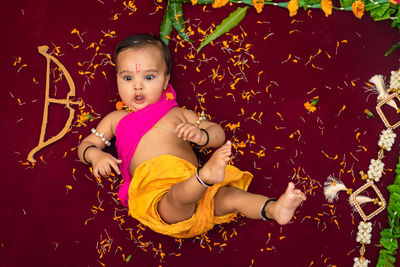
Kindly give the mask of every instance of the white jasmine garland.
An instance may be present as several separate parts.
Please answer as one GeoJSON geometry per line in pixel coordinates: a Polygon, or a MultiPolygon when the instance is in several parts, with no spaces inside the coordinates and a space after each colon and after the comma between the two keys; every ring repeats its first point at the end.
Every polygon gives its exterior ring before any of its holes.
{"type": "Polygon", "coordinates": [[[391,89],[400,89],[400,71],[391,71],[390,86],[391,89]]]}
{"type": "Polygon", "coordinates": [[[369,244],[371,243],[371,239],[372,223],[370,222],[365,222],[361,221],[358,227],[358,231],[356,239],[356,241],[360,243],[369,244]]]}
{"type": "Polygon", "coordinates": [[[396,134],[390,128],[385,130],[384,130],[381,132],[380,139],[378,143],[379,146],[384,149],[388,151],[390,151],[393,144],[394,144],[396,136],[396,134]]]}
{"type": "Polygon", "coordinates": [[[365,258],[361,257],[360,258],[356,257],[354,259],[354,263],[353,267],[367,267],[370,262],[370,261],[365,258]]]}
{"type": "Polygon", "coordinates": [[[378,182],[382,176],[382,174],[384,167],[384,163],[379,159],[371,159],[371,162],[369,166],[368,174],[368,178],[373,181],[378,182]]]}

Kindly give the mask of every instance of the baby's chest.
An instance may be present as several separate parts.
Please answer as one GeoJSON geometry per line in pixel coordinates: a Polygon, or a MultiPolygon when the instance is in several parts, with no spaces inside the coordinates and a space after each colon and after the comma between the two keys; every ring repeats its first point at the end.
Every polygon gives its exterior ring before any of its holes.
{"type": "Polygon", "coordinates": [[[161,119],[157,122],[157,126],[158,125],[166,127],[173,129],[177,128],[175,127],[182,123],[188,123],[180,110],[181,109],[174,109],[176,108],[172,109],[161,119]]]}

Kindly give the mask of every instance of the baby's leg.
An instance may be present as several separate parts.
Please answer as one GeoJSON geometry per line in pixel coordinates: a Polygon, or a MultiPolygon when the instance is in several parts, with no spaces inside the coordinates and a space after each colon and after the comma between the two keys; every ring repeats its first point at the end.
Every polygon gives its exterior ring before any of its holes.
{"type": "MultiPolygon", "coordinates": [[[[158,212],[163,220],[168,223],[176,223],[190,218],[194,214],[196,206],[196,202],[200,200],[204,194],[207,188],[198,182],[195,174],[193,176],[186,180],[171,187],[165,195],[161,199],[158,206],[158,212]]],[[[230,158],[231,152],[231,143],[229,140],[228,142],[215,151],[209,160],[199,172],[200,179],[204,182],[211,184],[221,182],[225,177],[225,168],[230,158]]]]}
{"type": "MultiPolygon", "coordinates": [[[[217,193],[215,197],[215,215],[218,216],[224,215],[229,213],[238,212],[244,214],[246,217],[254,219],[261,219],[261,209],[264,204],[269,198],[265,196],[257,194],[253,194],[234,187],[222,187],[217,193]]],[[[268,218],[273,219],[282,225],[287,224],[291,219],[296,209],[306,198],[304,194],[300,190],[295,188],[293,183],[289,183],[285,193],[281,195],[277,201],[270,201],[265,208],[265,213],[268,218]]]]}

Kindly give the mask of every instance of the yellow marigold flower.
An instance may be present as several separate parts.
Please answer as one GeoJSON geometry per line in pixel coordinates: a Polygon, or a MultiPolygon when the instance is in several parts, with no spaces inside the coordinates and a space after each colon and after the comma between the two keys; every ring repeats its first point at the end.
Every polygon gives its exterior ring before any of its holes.
{"type": "Polygon", "coordinates": [[[397,5],[397,2],[393,0],[389,0],[389,2],[395,5],[397,5]]]}
{"type": "Polygon", "coordinates": [[[330,0],[321,0],[321,8],[325,14],[326,18],[327,17],[332,14],[332,1],[330,0]]]}
{"type": "Polygon", "coordinates": [[[192,5],[196,5],[198,1],[199,0],[191,0],[192,5]]]}
{"type": "Polygon", "coordinates": [[[229,1],[230,0],[214,0],[213,4],[212,5],[213,8],[217,8],[225,6],[229,1]]]}
{"type": "Polygon", "coordinates": [[[316,107],[307,101],[308,102],[304,103],[304,107],[310,112],[314,112],[316,109],[316,107]]]}
{"type": "Polygon", "coordinates": [[[118,110],[122,110],[125,104],[123,101],[118,101],[116,104],[116,109],[118,110]]]}
{"type": "Polygon", "coordinates": [[[167,92],[166,94],[166,98],[169,100],[173,100],[174,98],[173,94],[171,92],[167,92]]]}
{"type": "Polygon", "coordinates": [[[255,8],[258,14],[259,13],[262,11],[264,5],[263,0],[252,0],[253,5],[255,8]]]}
{"type": "Polygon", "coordinates": [[[290,0],[287,6],[288,9],[290,14],[289,13],[290,17],[291,17],[295,16],[297,13],[298,8],[299,8],[298,4],[298,0],[290,0]]]}
{"type": "Polygon", "coordinates": [[[355,16],[360,19],[362,18],[364,11],[364,2],[360,0],[355,1],[352,5],[352,9],[355,16]]]}

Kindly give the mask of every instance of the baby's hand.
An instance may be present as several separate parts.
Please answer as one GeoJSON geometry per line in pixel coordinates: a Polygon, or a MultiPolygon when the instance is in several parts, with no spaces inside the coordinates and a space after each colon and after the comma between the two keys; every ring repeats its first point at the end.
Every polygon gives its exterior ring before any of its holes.
{"type": "MultiPolygon", "coordinates": [[[[200,145],[202,144],[202,136],[203,134],[199,127],[193,124],[189,123],[182,123],[178,125],[177,126],[175,130],[175,131],[179,137],[183,139],[197,144],[200,145]]],[[[204,140],[203,143],[205,142],[204,140]]]]}
{"type": "Polygon", "coordinates": [[[102,151],[98,151],[92,158],[93,174],[96,178],[97,177],[101,176],[106,177],[110,175],[113,169],[119,174],[120,174],[120,170],[119,169],[118,164],[122,162],[122,160],[117,159],[110,154],[102,151]]]}

